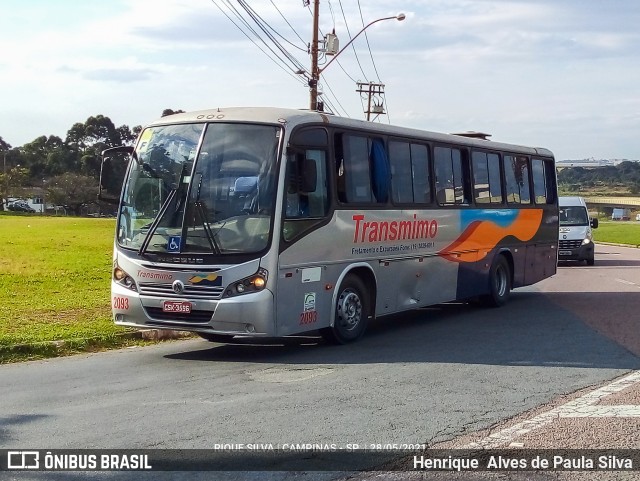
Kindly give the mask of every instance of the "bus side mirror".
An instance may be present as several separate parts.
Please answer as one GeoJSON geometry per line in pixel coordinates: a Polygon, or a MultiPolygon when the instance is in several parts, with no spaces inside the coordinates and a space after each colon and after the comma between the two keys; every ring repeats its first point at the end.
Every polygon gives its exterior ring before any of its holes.
{"type": "Polygon", "coordinates": [[[98,200],[113,204],[119,204],[119,199],[114,197],[105,195],[102,190],[106,190],[108,186],[111,179],[112,172],[111,159],[110,157],[103,157],[101,164],[99,184],[98,200]]]}
{"type": "Polygon", "coordinates": [[[108,185],[110,178],[112,169],[111,168],[111,157],[104,157],[101,162],[100,177],[100,189],[106,189],[108,185]]]}
{"type": "Polygon", "coordinates": [[[598,228],[598,219],[596,218],[591,218],[590,220],[590,224],[593,229],[598,228]]]}
{"type": "Polygon", "coordinates": [[[101,153],[102,158],[105,159],[110,155],[114,153],[125,153],[133,157],[136,162],[138,161],[137,156],[135,150],[133,146],[118,146],[103,150],[101,153]]]}
{"type": "Polygon", "coordinates": [[[122,153],[129,154],[137,163],[138,160],[133,146],[119,146],[103,150],[101,154],[102,158],[101,164],[99,185],[98,200],[113,204],[119,204],[119,195],[118,197],[106,195],[103,192],[117,180],[112,177],[121,169],[113,169],[111,154],[122,153]]]}
{"type": "Polygon", "coordinates": [[[299,192],[306,193],[315,192],[317,188],[317,172],[316,163],[313,159],[305,158],[300,161],[299,171],[300,174],[299,179],[299,192]]]}

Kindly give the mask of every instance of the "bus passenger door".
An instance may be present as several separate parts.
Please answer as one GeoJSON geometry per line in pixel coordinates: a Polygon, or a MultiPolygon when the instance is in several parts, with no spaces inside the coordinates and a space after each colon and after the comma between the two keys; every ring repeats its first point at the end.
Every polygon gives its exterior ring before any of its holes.
{"type": "Polygon", "coordinates": [[[326,262],[331,256],[331,239],[322,237],[331,229],[321,227],[326,224],[329,205],[328,196],[326,151],[318,149],[301,149],[289,153],[287,164],[280,252],[276,300],[277,331],[279,335],[293,334],[328,326],[333,290],[328,290],[324,287],[328,282],[326,262]]]}

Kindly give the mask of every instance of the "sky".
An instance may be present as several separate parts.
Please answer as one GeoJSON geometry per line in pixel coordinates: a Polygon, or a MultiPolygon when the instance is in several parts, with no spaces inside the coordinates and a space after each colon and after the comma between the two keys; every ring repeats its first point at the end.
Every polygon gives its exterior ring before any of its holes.
{"type": "MultiPolygon", "coordinates": [[[[327,104],[338,115],[364,119],[366,107],[356,89],[356,81],[384,83],[386,113],[377,121],[438,132],[480,131],[492,134],[491,140],[549,148],[560,159],[640,159],[640,1],[628,0],[320,0],[320,26],[323,35],[334,30],[342,47],[370,21],[404,12],[405,21],[385,20],[370,26],[322,73],[321,88],[327,104]]],[[[64,138],[73,124],[102,113],[117,125],[140,126],[159,118],[165,108],[188,111],[233,106],[309,107],[309,91],[304,79],[253,44],[226,15],[233,16],[227,5],[240,9],[236,0],[1,0],[0,15],[0,137],[15,148],[46,134],[64,138]]],[[[302,0],[245,0],[281,37],[281,42],[303,68],[309,71],[311,62],[306,49],[312,37],[312,13],[302,0]]]]}

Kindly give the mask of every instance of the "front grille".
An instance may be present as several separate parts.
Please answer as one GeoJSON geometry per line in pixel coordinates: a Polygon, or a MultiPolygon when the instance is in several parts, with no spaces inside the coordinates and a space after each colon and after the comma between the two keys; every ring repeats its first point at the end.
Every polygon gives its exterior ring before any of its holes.
{"type": "Polygon", "coordinates": [[[179,295],[174,292],[171,284],[139,283],[139,290],[140,294],[148,296],[167,298],[171,297],[209,299],[220,299],[224,290],[224,287],[218,286],[203,286],[185,285],[184,292],[179,295]]]}
{"type": "Polygon", "coordinates": [[[559,243],[559,248],[562,249],[575,249],[580,248],[582,244],[582,240],[560,240],[559,243]]]}
{"type": "Polygon", "coordinates": [[[162,308],[152,307],[146,307],[144,308],[149,316],[154,319],[164,321],[174,321],[190,323],[208,323],[211,319],[214,313],[213,311],[198,310],[194,310],[189,313],[172,313],[164,312],[162,308]]]}

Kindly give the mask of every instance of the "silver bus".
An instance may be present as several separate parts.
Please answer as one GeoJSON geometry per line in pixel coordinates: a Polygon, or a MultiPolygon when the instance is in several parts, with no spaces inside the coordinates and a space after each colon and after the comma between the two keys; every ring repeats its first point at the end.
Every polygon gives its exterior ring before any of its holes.
{"type": "Polygon", "coordinates": [[[114,249],[111,296],[114,322],[122,326],[193,331],[209,341],[224,342],[235,336],[278,337],[316,331],[331,342],[346,343],[359,339],[372,318],[449,301],[470,300],[490,306],[504,305],[512,288],[533,284],[556,273],[558,234],[558,208],[554,159],[550,150],[499,143],[463,134],[443,134],[343,118],[319,112],[271,108],[222,108],[164,117],[143,129],[134,147],[107,149],[102,157],[127,150],[129,163],[120,198],[114,249]]]}

